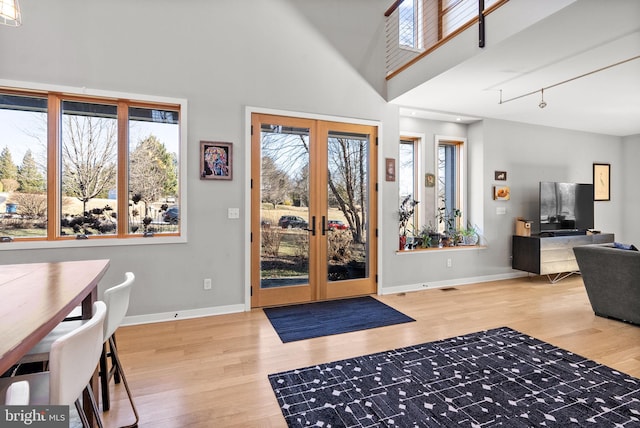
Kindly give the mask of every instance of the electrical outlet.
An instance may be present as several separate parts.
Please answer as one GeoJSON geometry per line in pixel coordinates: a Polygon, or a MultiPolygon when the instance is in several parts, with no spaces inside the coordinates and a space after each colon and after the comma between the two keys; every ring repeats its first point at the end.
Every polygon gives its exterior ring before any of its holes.
{"type": "Polygon", "coordinates": [[[447,267],[450,267],[448,268],[452,267],[452,259],[450,258],[448,258],[446,263],[447,267]]]}
{"type": "Polygon", "coordinates": [[[212,288],[212,282],[211,278],[205,278],[203,282],[203,286],[204,290],[211,290],[212,288]]]}

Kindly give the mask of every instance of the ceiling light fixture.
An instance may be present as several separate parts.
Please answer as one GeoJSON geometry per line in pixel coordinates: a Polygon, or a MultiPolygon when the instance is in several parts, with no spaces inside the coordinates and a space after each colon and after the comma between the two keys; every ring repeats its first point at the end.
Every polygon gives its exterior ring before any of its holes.
{"type": "Polygon", "coordinates": [[[0,24],[17,27],[21,25],[21,15],[18,0],[0,0],[0,24]]]}
{"type": "Polygon", "coordinates": [[[545,88],[541,89],[541,101],[538,106],[542,109],[546,107],[547,105],[547,104],[544,100],[544,89],[545,88]]]}
{"type": "Polygon", "coordinates": [[[499,104],[503,104],[512,101],[531,95],[541,92],[541,101],[538,106],[541,108],[545,108],[547,104],[544,100],[544,91],[551,88],[588,76],[614,67],[634,60],[640,59],[640,55],[635,56],[592,71],[560,82],[549,86],[514,97],[504,100],[502,98],[502,89],[500,89],[500,97],[499,104]]]}

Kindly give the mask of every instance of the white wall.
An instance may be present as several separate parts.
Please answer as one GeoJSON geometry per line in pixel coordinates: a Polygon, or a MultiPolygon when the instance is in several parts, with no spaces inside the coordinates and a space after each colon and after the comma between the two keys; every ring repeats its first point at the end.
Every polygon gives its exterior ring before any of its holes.
{"type": "Polygon", "coordinates": [[[619,242],[632,243],[640,248],[640,222],[638,213],[640,213],[640,191],[637,184],[640,183],[640,168],[638,168],[638,162],[640,159],[640,135],[624,137],[622,145],[622,163],[620,167],[623,173],[617,175],[617,179],[621,181],[620,185],[615,187],[620,191],[616,194],[612,194],[612,198],[619,201],[620,209],[623,220],[623,226],[620,235],[619,242]]]}
{"type": "MultiPolygon", "coordinates": [[[[145,320],[178,312],[179,316],[241,310],[245,306],[247,233],[244,220],[251,208],[244,203],[248,189],[246,156],[250,141],[246,140],[245,109],[251,107],[379,121],[383,126],[378,158],[398,157],[399,129],[424,133],[430,140],[434,134],[468,137],[471,198],[468,214],[482,223],[488,249],[397,255],[397,183],[380,180],[381,280],[384,294],[429,285],[467,282],[475,278],[495,278],[513,274],[508,257],[514,217],[531,214],[535,188],[539,179],[590,181],[592,162],[612,163],[612,201],[596,203],[596,228],[622,234],[622,208],[625,200],[623,180],[632,178],[637,182],[639,172],[623,174],[624,167],[633,170],[628,154],[638,157],[638,137],[624,142],[611,137],[493,121],[467,126],[439,122],[399,123],[397,107],[387,104],[380,94],[384,92],[384,46],[380,33],[388,0],[327,1],[297,0],[174,1],[154,0],[100,2],[93,0],[53,0],[23,3],[24,25],[18,28],[0,27],[0,79],[188,99],[188,212],[189,235],[187,244],[70,249],[0,251],[0,263],[9,263],[97,258],[111,258],[111,265],[100,290],[121,281],[124,271],[135,271],[138,280],[133,292],[129,315],[145,320]],[[234,180],[228,183],[198,180],[198,146],[200,139],[234,142],[234,180]],[[507,170],[512,193],[505,216],[496,217],[491,191],[494,170],[507,170]],[[227,208],[240,207],[241,220],[227,220],[227,208]],[[202,278],[213,277],[213,291],[202,291],[202,278]],[[452,258],[452,268],[446,268],[446,258],[452,258]]],[[[636,225],[632,236],[640,236],[636,225]]]]}

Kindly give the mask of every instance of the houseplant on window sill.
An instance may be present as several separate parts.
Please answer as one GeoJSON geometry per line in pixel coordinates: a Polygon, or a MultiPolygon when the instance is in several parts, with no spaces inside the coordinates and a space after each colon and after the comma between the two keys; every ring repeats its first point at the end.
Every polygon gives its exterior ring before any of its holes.
{"type": "Polygon", "coordinates": [[[409,222],[413,217],[415,212],[415,206],[420,202],[413,199],[411,195],[406,196],[400,204],[399,212],[398,210],[399,218],[399,250],[404,250],[406,245],[407,231],[408,226],[409,222]]]}
{"type": "Polygon", "coordinates": [[[436,228],[431,222],[427,225],[423,226],[421,230],[419,235],[421,238],[421,246],[424,248],[432,248],[439,247],[441,243],[441,235],[436,228]]]}
{"type": "Polygon", "coordinates": [[[443,202],[443,206],[439,207],[436,216],[438,222],[444,225],[444,232],[441,241],[443,246],[454,246],[458,240],[459,235],[457,229],[458,218],[462,217],[462,213],[459,209],[455,208],[447,212],[443,202]]]}
{"type": "Polygon", "coordinates": [[[465,228],[462,228],[457,232],[461,239],[458,245],[472,246],[477,245],[479,240],[479,235],[476,227],[470,225],[465,228]]]}

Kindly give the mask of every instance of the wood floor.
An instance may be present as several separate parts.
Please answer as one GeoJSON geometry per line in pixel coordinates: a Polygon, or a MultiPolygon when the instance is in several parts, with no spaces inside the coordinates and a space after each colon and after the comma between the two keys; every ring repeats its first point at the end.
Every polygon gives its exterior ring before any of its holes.
{"type": "MultiPolygon", "coordinates": [[[[380,300],[414,318],[417,322],[284,344],[279,339],[262,310],[256,309],[250,312],[120,328],[117,333],[119,352],[141,416],[140,427],[239,427],[287,427],[267,379],[268,374],[444,338],[500,326],[507,326],[612,367],[636,377],[640,377],[640,327],[595,316],[590,308],[581,278],[576,276],[553,285],[543,277],[525,278],[392,295],[377,296],[380,300]]],[[[123,386],[112,387],[112,409],[102,415],[106,427],[118,427],[132,420],[123,386]]]]}

